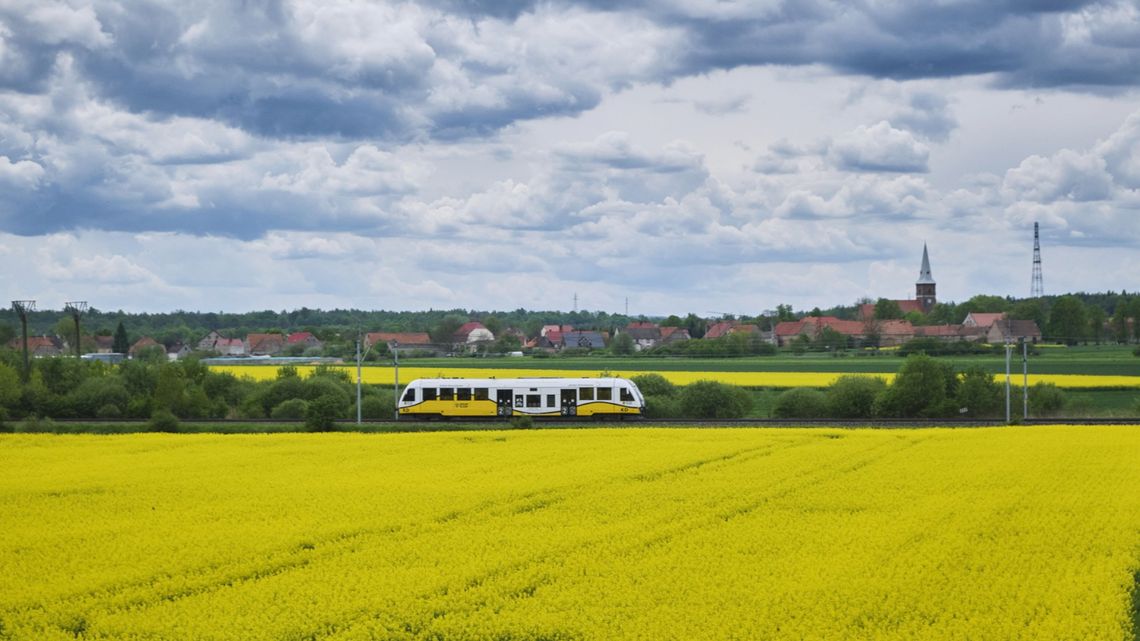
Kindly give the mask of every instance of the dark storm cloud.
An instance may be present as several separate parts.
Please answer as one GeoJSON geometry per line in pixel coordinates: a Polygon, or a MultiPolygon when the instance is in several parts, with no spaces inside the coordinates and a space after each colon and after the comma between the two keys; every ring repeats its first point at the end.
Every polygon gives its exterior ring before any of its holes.
{"type": "MultiPolygon", "coordinates": [[[[22,91],[41,91],[57,52],[67,48],[100,93],[133,111],[215,118],[265,136],[407,139],[423,135],[446,138],[489,135],[514,122],[553,115],[572,115],[594,108],[605,90],[638,80],[668,82],[679,77],[749,65],[826,65],[844,72],[894,79],[934,78],[993,73],[1000,85],[1018,87],[1120,87],[1140,83],[1140,44],[1134,27],[1112,18],[1110,3],[1060,2],[866,3],[788,2],[775,8],[726,3],[713,5],[577,2],[534,3],[443,0],[415,11],[443,11],[406,26],[415,33],[382,30],[391,24],[377,18],[375,41],[411,35],[380,57],[372,50],[344,52],[335,31],[322,38],[304,34],[321,15],[319,11],[301,16],[280,2],[223,3],[206,8],[145,2],[96,3],[89,16],[104,35],[102,43],[76,28],[66,37],[37,37],[38,27],[13,11],[3,15],[7,55],[0,69],[0,84],[22,91]],[[653,53],[659,63],[631,75],[614,59],[612,69],[588,78],[571,78],[574,68],[555,68],[540,59],[482,61],[454,41],[454,32],[438,29],[441,20],[458,17],[471,22],[477,35],[491,20],[509,30],[529,14],[572,10],[626,13],[664,29],[674,29],[679,37],[653,53]],[[450,90],[448,77],[431,77],[442,61],[461,72],[470,92],[489,85],[500,93],[492,102],[458,101],[451,106],[430,104],[433,92],[450,90]],[[527,69],[548,86],[530,90],[510,78],[527,69]],[[1064,19],[1083,20],[1088,37],[1066,38],[1064,19]]],[[[592,34],[583,31],[575,43],[588,42],[592,34]]]]}

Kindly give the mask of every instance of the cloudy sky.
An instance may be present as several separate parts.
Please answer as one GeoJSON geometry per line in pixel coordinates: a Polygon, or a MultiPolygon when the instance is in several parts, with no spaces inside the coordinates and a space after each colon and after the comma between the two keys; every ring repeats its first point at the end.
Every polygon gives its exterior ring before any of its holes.
{"type": "Polygon", "coordinates": [[[1030,288],[1033,221],[1041,222],[1046,292],[1140,289],[1140,2],[1056,0],[751,0],[564,1],[460,0],[389,3],[350,0],[0,0],[0,297],[37,300],[41,309],[84,298],[100,309],[237,311],[302,307],[548,309],[588,308],[634,314],[757,313],[785,302],[799,308],[912,295],[923,243],[928,243],[940,299],[961,301],[976,293],[1027,296],[1030,288]]]}

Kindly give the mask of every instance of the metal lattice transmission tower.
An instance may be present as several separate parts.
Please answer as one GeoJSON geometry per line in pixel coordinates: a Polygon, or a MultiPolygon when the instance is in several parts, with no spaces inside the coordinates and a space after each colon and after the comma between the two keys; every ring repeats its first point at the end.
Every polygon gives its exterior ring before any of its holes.
{"type": "Polygon", "coordinates": [[[1031,291],[1030,298],[1038,298],[1044,296],[1043,282],[1039,235],[1039,226],[1036,221],[1034,224],[1034,242],[1031,291]]]}
{"type": "Polygon", "coordinates": [[[14,300],[11,305],[21,321],[22,335],[23,359],[24,363],[23,378],[25,382],[29,379],[30,373],[30,366],[28,342],[27,321],[27,315],[31,312],[35,311],[36,302],[33,300],[14,300]]]}
{"type": "Polygon", "coordinates": [[[88,311],[88,303],[84,301],[65,302],[65,310],[71,314],[75,324],[75,349],[76,359],[81,358],[81,343],[80,320],[81,316],[88,311]]]}

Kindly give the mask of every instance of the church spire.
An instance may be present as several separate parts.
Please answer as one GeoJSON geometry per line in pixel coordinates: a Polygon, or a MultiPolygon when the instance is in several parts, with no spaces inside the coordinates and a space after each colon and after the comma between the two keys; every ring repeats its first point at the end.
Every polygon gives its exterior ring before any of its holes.
{"type": "Polygon", "coordinates": [[[922,260],[919,277],[915,284],[935,284],[932,276],[927,248],[927,245],[924,243],[922,260]]]}
{"type": "Polygon", "coordinates": [[[924,313],[930,313],[936,302],[936,284],[932,276],[927,247],[925,243],[924,244],[922,260],[919,277],[916,283],[916,300],[918,300],[922,308],[924,313]]]}

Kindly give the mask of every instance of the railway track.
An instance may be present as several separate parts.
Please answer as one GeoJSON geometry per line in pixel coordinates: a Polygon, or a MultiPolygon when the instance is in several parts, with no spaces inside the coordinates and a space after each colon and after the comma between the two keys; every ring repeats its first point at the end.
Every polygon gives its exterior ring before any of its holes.
{"type": "MultiPolygon", "coordinates": [[[[364,420],[358,430],[355,420],[338,420],[334,431],[391,432],[452,431],[517,429],[552,429],[628,427],[673,427],[791,428],[795,427],[892,429],[897,428],[964,428],[1005,426],[1004,420],[914,419],[868,419],[864,420],[747,418],[743,419],[636,419],[624,420],[612,419],[587,421],[555,418],[539,420],[528,427],[517,426],[508,420],[489,418],[454,420],[364,420]]],[[[250,432],[306,431],[301,421],[284,421],[269,419],[187,419],[179,422],[190,432],[250,432]],[[265,425],[265,430],[257,430],[256,425],[265,425]],[[248,426],[253,429],[234,429],[240,426],[248,426]]],[[[36,431],[146,432],[149,421],[142,419],[124,420],[70,419],[57,419],[36,431]],[[67,427],[91,426],[91,430],[74,430],[67,427]],[[63,429],[52,429],[52,423],[63,429]]],[[[1021,425],[1140,425],[1140,417],[1126,418],[1076,418],[1056,417],[1015,421],[1021,425]]],[[[9,431],[17,427],[18,422],[8,422],[9,431]]]]}

